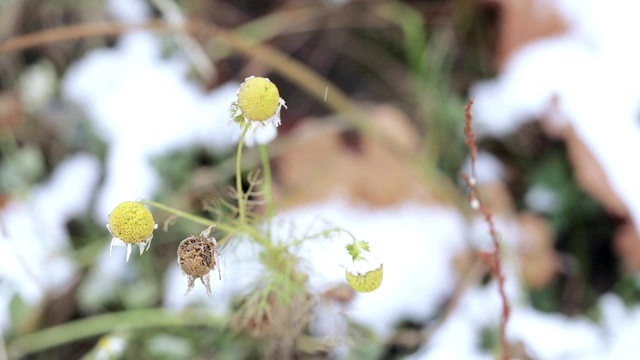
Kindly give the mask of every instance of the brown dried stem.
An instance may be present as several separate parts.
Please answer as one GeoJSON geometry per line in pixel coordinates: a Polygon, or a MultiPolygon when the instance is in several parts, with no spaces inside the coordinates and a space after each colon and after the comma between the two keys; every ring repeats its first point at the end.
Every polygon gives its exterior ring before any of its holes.
{"type": "Polygon", "coordinates": [[[502,317],[500,325],[500,339],[502,351],[502,358],[506,360],[509,359],[509,351],[506,336],[506,327],[510,314],[510,308],[505,289],[505,277],[502,269],[501,256],[501,244],[500,235],[496,228],[491,211],[485,204],[482,198],[478,185],[476,169],[477,147],[472,126],[472,115],[471,110],[473,103],[473,99],[470,99],[465,107],[465,123],[464,132],[471,159],[471,176],[464,174],[461,175],[469,190],[469,198],[470,202],[475,204],[487,223],[494,247],[493,251],[489,253],[483,252],[479,252],[479,257],[488,265],[490,270],[497,280],[499,292],[502,302],[502,317]]]}

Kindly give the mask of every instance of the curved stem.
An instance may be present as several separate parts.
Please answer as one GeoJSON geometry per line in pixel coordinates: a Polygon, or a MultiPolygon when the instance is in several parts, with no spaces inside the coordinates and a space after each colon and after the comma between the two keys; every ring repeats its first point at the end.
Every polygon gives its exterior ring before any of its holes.
{"type": "Polygon", "coordinates": [[[142,199],[137,202],[148,205],[175,215],[179,217],[184,218],[193,222],[207,226],[216,226],[218,229],[232,233],[237,232],[237,229],[222,223],[218,223],[210,219],[205,218],[188,213],[157,202],[142,199]]]}
{"type": "Polygon", "coordinates": [[[201,311],[195,311],[171,312],[164,309],[156,308],[150,309],[134,310],[98,315],[65,323],[28,334],[16,337],[14,341],[9,344],[9,353],[12,358],[19,358],[26,355],[71,342],[117,331],[148,328],[183,326],[203,326],[216,327],[223,326],[222,320],[201,311]]]}
{"type": "Polygon", "coordinates": [[[350,232],[344,229],[337,227],[333,227],[312,235],[305,236],[291,243],[291,246],[296,246],[301,244],[306,241],[314,239],[321,237],[328,237],[332,233],[343,233],[347,234],[351,238],[353,242],[357,242],[357,238],[350,232]]]}
{"type": "Polygon", "coordinates": [[[244,195],[242,187],[241,164],[241,158],[244,139],[250,127],[249,125],[245,125],[239,140],[237,151],[236,160],[236,188],[238,200],[238,212],[241,225],[245,223],[245,212],[244,195]]]}

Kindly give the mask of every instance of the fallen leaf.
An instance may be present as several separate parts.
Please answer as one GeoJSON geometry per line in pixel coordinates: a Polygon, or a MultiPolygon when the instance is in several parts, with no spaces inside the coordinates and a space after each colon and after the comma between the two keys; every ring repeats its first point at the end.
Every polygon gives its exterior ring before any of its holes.
{"type": "Polygon", "coordinates": [[[406,201],[434,202],[436,198],[432,190],[406,159],[415,155],[418,145],[418,137],[416,131],[402,112],[388,105],[382,105],[371,109],[371,123],[384,137],[384,141],[371,135],[363,135],[345,131],[338,126],[329,125],[321,119],[308,119],[295,129],[293,135],[296,141],[283,151],[276,161],[275,169],[278,188],[273,192],[279,203],[290,206],[314,202],[333,197],[340,197],[352,202],[363,202],[373,206],[385,206],[406,201]]]}
{"type": "Polygon", "coordinates": [[[538,215],[529,212],[525,212],[518,215],[517,221],[519,228],[518,250],[522,280],[531,288],[535,289],[543,287],[553,279],[560,268],[560,261],[553,244],[553,238],[551,229],[547,221],[538,215]]]}

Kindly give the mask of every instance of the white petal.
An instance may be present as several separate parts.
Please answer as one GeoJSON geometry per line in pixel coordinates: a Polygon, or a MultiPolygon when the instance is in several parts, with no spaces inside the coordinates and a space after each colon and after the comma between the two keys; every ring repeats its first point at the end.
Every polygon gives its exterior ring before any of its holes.
{"type": "Polygon", "coordinates": [[[127,244],[127,254],[126,261],[128,262],[132,249],[132,248],[131,244],[127,244]]]}
{"type": "Polygon", "coordinates": [[[368,251],[364,250],[361,253],[361,258],[354,261],[347,266],[347,271],[354,275],[363,275],[369,272],[377,269],[382,266],[382,262],[376,257],[368,251]]]}
{"type": "Polygon", "coordinates": [[[110,255],[111,257],[112,249],[115,246],[122,246],[126,245],[123,241],[118,238],[114,237],[113,236],[110,246],[110,255]]]}
{"type": "Polygon", "coordinates": [[[257,123],[252,123],[253,129],[250,129],[244,140],[245,144],[250,147],[254,146],[256,144],[266,144],[270,142],[277,137],[277,130],[275,126],[270,123],[264,125],[257,123]]]}
{"type": "Polygon", "coordinates": [[[123,246],[128,245],[125,242],[118,238],[114,237],[112,239],[111,246],[123,246]]]}
{"type": "Polygon", "coordinates": [[[200,278],[202,283],[205,287],[208,296],[211,296],[210,277],[210,273],[207,273],[207,274],[200,278]]]}

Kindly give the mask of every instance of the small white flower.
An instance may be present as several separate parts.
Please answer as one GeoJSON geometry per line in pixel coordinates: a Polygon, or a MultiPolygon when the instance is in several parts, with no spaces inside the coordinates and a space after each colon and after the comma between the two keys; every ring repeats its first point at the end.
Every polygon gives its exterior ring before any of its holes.
{"type": "Polygon", "coordinates": [[[95,358],[99,360],[106,360],[110,359],[119,358],[125,350],[126,342],[123,338],[114,336],[107,335],[100,338],[96,346],[95,358]]]}
{"type": "Polygon", "coordinates": [[[282,106],[286,107],[285,102],[279,95],[278,88],[268,78],[256,77],[248,77],[240,87],[237,93],[237,99],[231,104],[231,111],[232,121],[238,124],[241,129],[248,127],[245,143],[250,146],[256,143],[267,143],[275,138],[277,132],[276,128],[281,124],[280,113],[282,106]]]}
{"type": "Polygon", "coordinates": [[[140,255],[149,248],[153,235],[153,230],[157,229],[157,225],[154,221],[151,212],[141,203],[131,201],[120,203],[109,215],[109,222],[106,226],[113,236],[110,248],[110,253],[113,246],[127,246],[127,262],[131,253],[132,245],[138,245],[140,249],[140,255]]]}

